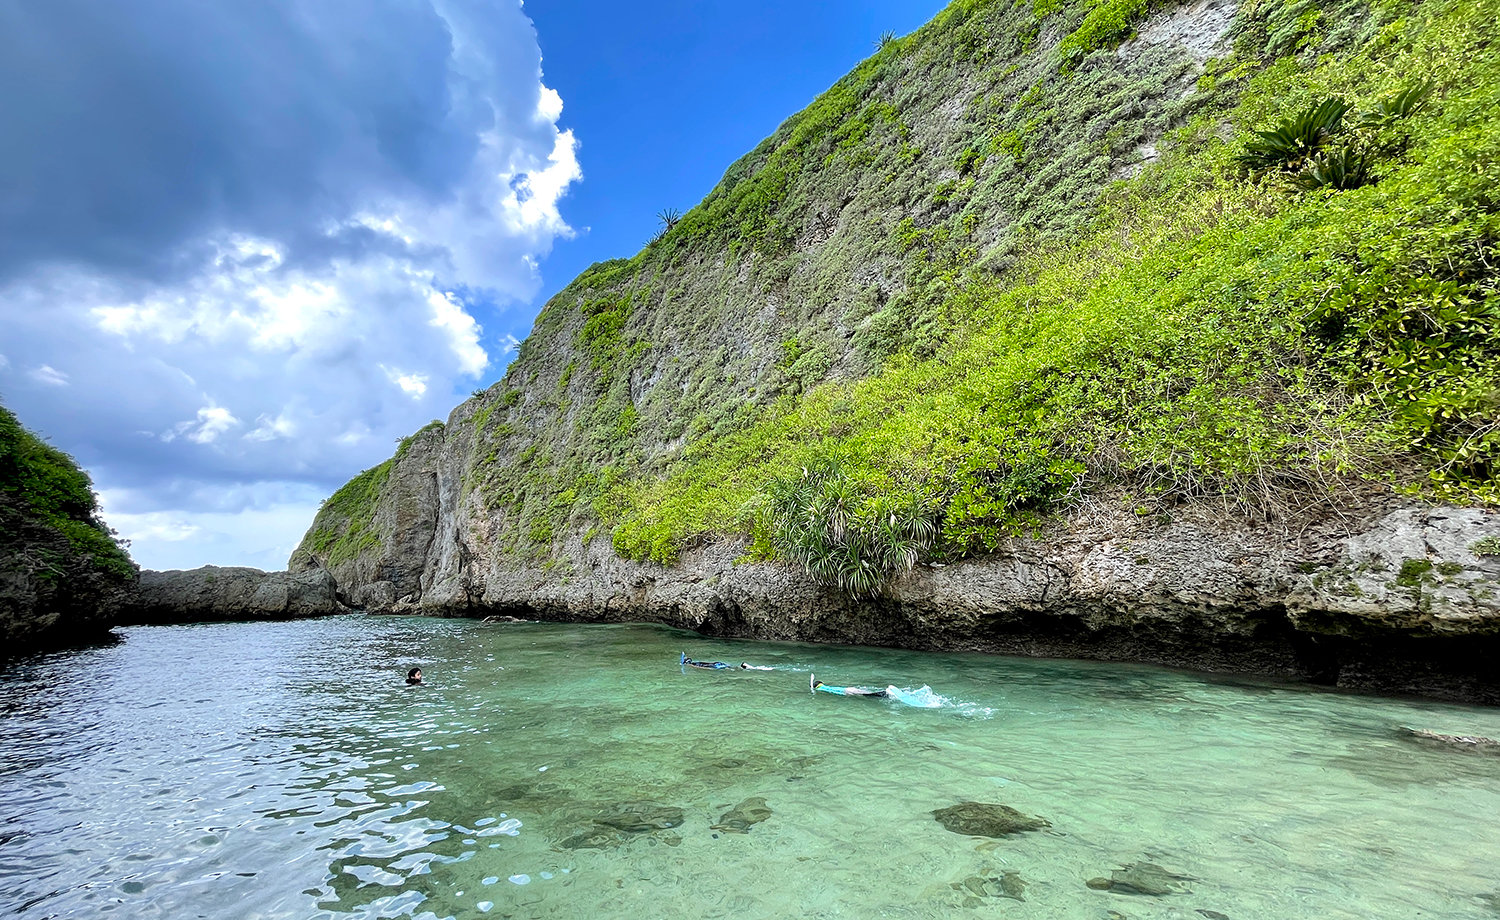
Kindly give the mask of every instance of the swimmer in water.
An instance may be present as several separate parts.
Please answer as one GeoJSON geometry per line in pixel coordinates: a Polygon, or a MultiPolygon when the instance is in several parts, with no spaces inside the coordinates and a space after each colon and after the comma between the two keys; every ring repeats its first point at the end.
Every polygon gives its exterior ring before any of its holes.
{"type": "Polygon", "coordinates": [[[406,680],[407,685],[422,685],[423,681],[421,669],[413,667],[409,671],[406,680]]]}
{"type": "Polygon", "coordinates": [[[775,668],[771,666],[760,666],[742,662],[739,667],[743,670],[770,671],[775,670],[775,668]]]}
{"type": "Polygon", "coordinates": [[[871,689],[852,687],[838,687],[830,685],[816,679],[815,675],[810,675],[810,681],[811,693],[822,692],[837,695],[873,698],[886,698],[890,697],[889,689],[871,689]]]}
{"type": "Polygon", "coordinates": [[[680,653],[680,666],[690,666],[695,668],[711,670],[719,670],[730,669],[732,666],[726,663],[717,661],[701,661],[688,658],[684,653],[680,653]]]}

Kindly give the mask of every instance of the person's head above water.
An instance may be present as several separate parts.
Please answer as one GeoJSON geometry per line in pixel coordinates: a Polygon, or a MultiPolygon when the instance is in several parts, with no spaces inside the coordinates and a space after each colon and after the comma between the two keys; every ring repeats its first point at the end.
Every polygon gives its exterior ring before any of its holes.
{"type": "Polygon", "coordinates": [[[420,668],[413,667],[409,671],[406,680],[407,684],[422,684],[422,673],[420,668]]]}

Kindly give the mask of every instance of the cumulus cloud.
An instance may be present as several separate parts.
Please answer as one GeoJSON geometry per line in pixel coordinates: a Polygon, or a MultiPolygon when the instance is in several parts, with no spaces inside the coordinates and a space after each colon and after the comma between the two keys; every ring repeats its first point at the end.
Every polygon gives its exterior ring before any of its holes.
{"type": "MultiPolygon", "coordinates": [[[[0,173],[9,180],[0,202],[0,339],[25,367],[0,359],[0,390],[22,418],[80,458],[131,521],[185,521],[227,490],[259,490],[311,517],[308,495],[287,499],[274,483],[298,483],[319,495],[388,454],[391,443],[446,410],[515,346],[512,337],[486,338],[484,322],[536,293],[538,257],[569,230],[557,202],[581,176],[573,133],[559,126],[564,101],[543,83],[535,33],[516,0],[267,0],[254,4],[207,4],[192,0],[51,0],[34,4],[0,4],[0,114],[14,143],[0,145],[0,173]]],[[[135,554],[144,561],[182,527],[142,523],[135,554]]],[[[259,500],[263,522],[286,520],[259,500]]]]}

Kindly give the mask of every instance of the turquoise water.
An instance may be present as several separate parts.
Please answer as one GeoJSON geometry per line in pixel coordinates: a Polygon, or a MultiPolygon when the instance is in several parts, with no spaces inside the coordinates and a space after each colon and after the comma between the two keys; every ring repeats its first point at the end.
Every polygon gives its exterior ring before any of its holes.
{"type": "Polygon", "coordinates": [[[309,622],[132,628],[113,646],[26,659],[0,679],[0,916],[30,918],[848,917],[1227,918],[1495,918],[1500,869],[1500,758],[1428,747],[1402,736],[1400,726],[1500,737],[1500,710],[1351,696],[1205,678],[1146,667],[711,640],[663,628],[347,618],[309,622]],[[1008,805],[1051,826],[994,839],[950,833],[932,813],[965,800],[1008,805]],[[1086,882],[1146,862],[1174,876],[1163,896],[1088,888],[1086,882]],[[899,688],[917,705],[809,693],[809,669],[831,684],[899,688]],[[778,667],[778,671],[683,673],[678,654],[778,667]],[[408,666],[422,666],[429,685],[408,689],[401,680],[408,666]]]}

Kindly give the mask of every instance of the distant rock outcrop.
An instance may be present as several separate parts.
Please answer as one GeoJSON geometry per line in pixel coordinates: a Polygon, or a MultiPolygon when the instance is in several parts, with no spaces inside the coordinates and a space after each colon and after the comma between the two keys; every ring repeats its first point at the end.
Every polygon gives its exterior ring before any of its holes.
{"type": "Polygon", "coordinates": [[[299,572],[270,572],[244,567],[219,567],[210,565],[191,570],[143,571],[137,589],[121,618],[124,623],[175,623],[216,620],[305,618],[348,612],[336,599],[333,576],[320,568],[299,572]]]}

